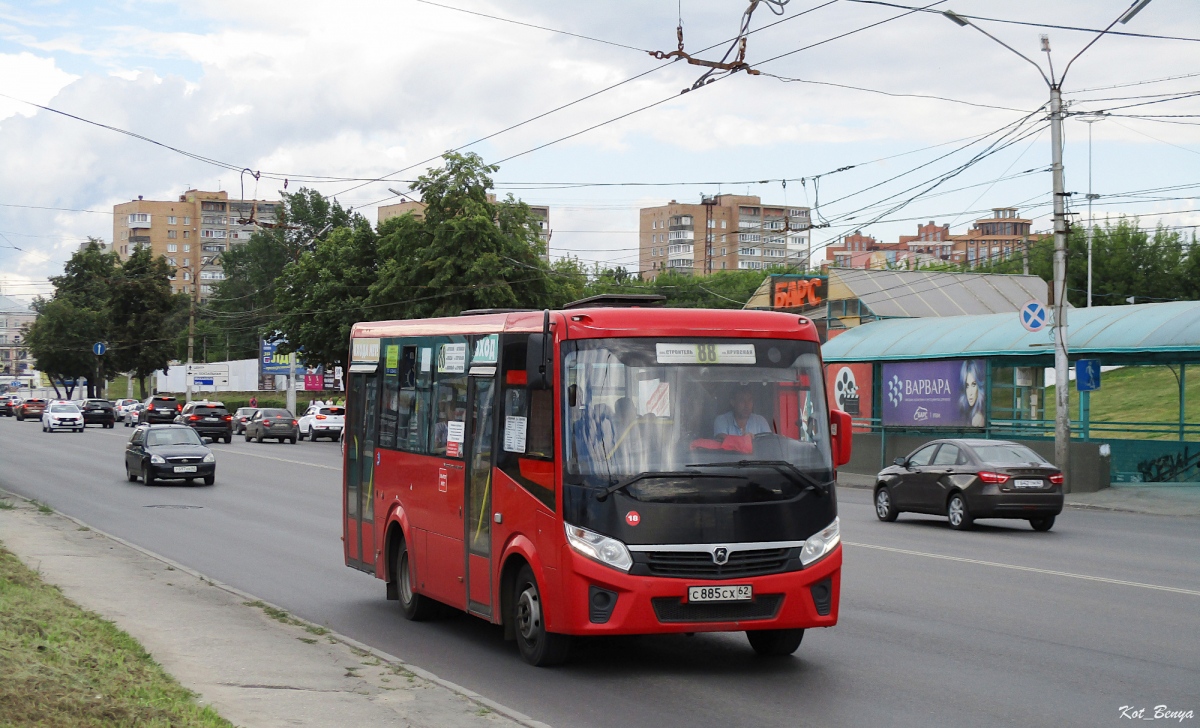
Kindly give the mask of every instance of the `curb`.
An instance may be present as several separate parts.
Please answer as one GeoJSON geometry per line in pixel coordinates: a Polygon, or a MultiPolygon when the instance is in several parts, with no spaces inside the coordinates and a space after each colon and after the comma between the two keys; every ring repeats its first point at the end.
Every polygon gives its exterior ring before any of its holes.
{"type": "MultiPolygon", "coordinates": [[[[287,613],[298,622],[328,630],[328,636],[354,649],[368,653],[384,662],[401,667],[423,679],[447,689],[493,712],[500,714],[526,728],[552,728],[549,725],[483,696],[465,687],[439,677],[430,672],[405,661],[400,658],[365,644],[321,625],[316,625],[298,617],[286,609],[230,585],[214,580],[195,570],[114,535],[98,529],[79,519],[52,509],[53,513],[108,539],[236,596],[245,601],[255,601],[287,613]]],[[[34,500],[0,488],[0,494],[29,503],[34,500]]]]}

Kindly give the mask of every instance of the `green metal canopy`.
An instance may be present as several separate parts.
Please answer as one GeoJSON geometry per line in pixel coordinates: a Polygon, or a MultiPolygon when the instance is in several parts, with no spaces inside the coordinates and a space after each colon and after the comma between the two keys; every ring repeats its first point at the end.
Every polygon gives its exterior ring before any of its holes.
{"type": "MultiPolygon", "coordinates": [[[[1037,333],[1027,331],[1021,324],[1017,312],[1010,313],[932,318],[894,319],[869,323],[851,329],[829,340],[821,349],[826,362],[862,362],[987,357],[1007,357],[1022,365],[1049,364],[1053,357],[1053,342],[1049,325],[1037,333]]],[[[1200,300],[1132,305],[1070,309],[1068,317],[1068,349],[1071,357],[1101,358],[1105,363],[1185,362],[1200,359],[1200,300]]]]}

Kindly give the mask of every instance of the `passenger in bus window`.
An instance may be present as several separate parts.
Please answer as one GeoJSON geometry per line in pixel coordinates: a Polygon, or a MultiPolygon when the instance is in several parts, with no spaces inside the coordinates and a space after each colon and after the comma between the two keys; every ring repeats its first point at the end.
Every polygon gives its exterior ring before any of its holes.
{"type": "Polygon", "coordinates": [[[772,430],[766,418],[754,412],[754,394],[748,385],[742,385],[736,389],[730,401],[731,410],[718,416],[714,423],[714,437],[720,437],[726,435],[740,436],[750,434],[770,433],[772,430]]]}

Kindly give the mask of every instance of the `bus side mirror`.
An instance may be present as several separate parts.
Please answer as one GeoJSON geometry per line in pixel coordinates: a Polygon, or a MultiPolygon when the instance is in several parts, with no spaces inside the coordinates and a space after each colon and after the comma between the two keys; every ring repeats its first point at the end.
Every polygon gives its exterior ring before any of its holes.
{"type": "Polygon", "coordinates": [[[834,409],[830,413],[830,429],[833,451],[834,467],[840,467],[850,461],[852,449],[852,417],[844,411],[834,409]]]}
{"type": "Polygon", "coordinates": [[[527,347],[526,365],[527,383],[531,390],[545,390],[551,388],[552,374],[552,364],[553,338],[551,334],[541,333],[534,333],[529,336],[527,347]]]}

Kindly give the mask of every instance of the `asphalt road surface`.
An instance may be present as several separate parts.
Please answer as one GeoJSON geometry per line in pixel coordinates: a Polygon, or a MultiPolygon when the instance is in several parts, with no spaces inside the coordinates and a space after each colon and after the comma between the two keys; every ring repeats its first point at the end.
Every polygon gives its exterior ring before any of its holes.
{"type": "Polygon", "coordinates": [[[1196,519],[1067,510],[1050,533],[1034,533],[1024,521],[983,521],[974,532],[952,532],[942,519],[907,515],[891,525],[876,521],[866,491],[843,489],[839,494],[845,553],[840,623],[832,629],[810,631],[794,658],[757,659],[740,633],[603,639],[582,643],[566,666],[543,670],[525,665],[497,628],[465,615],[428,623],[409,623],[385,597],[383,583],[344,566],[340,540],[340,456],[337,442],[214,444],[218,462],[216,486],[153,486],[125,482],[122,457],[128,429],[43,434],[37,423],[0,418],[0,487],[31,497],[86,522],[413,663],[554,726],[681,726],[1086,726],[1127,724],[1120,712],[1163,705],[1197,715],[1181,725],[1200,725],[1200,522],[1196,519]]]}

